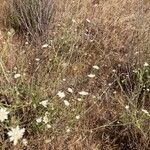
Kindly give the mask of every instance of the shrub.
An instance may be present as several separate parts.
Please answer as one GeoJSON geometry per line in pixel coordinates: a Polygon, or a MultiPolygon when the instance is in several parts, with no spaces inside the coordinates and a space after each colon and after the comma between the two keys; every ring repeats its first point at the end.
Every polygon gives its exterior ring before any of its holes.
{"type": "Polygon", "coordinates": [[[35,39],[40,36],[44,37],[48,34],[48,30],[54,9],[53,4],[53,0],[11,0],[11,1],[8,8],[7,15],[6,23],[10,26],[14,28],[16,31],[28,33],[28,35],[34,39],[35,39]]]}

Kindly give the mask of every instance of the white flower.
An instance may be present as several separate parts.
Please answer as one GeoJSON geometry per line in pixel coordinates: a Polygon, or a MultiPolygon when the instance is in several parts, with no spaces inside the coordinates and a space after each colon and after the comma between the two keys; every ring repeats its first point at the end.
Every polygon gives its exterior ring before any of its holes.
{"type": "Polygon", "coordinates": [[[82,99],[81,98],[77,98],[78,101],[82,101],[82,99]]]}
{"type": "Polygon", "coordinates": [[[85,91],[82,91],[78,93],[81,94],[79,95],[85,96],[89,94],[89,93],[85,91]]]}
{"type": "Polygon", "coordinates": [[[57,94],[61,99],[65,97],[65,93],[61,91],[60,90],[57,94]]]}
{"type": "Polygon", "coordinates": [[[73,107],[71,111],[73,112],[77,109],[74,108],[73,107]]]}
{"type": "Polygon", "coordinates": [[[94,95],[91,97],[94,99],[97,97],[94,95]]]}
{"type": "Polygon", "coordinates": [[[76,23],[76,20],[74,19],[71,20],[73,21],[71,22],[76,23]]]}
{"type": "Polygon", "coordinates": [[[2,122],[7,119],[8,119],[8,118],[9,110],[8,112],[6,108],[0,108],[0,121],[2,122]]]}
{"type": "Polygon", "coordinates": [[[93,68],[99,70],[99,67],[96,65],[94,65],[93,68]]]}
{"type": "Polygon", "coordinates": [[[14,77],[16,79],[22,76],[19,74],[15,74],[14,77]]]}
{"type": "Polygon", "coordinates": [[[88,77],[93,78],[95,77],[95,74],[89,74],[88,77]]]}
{"type": "Polygon", "coordinates": [[[47,124],[46,126],[49,130],[52,126],[50,124],[47,124]]]}
{"type": "Polygon", "coordinates": [[[112,84],[113,83],[109,83],[108,86],[111,86],[112,84]]]}
{"type": "Polygon", "coordinates": [[[66,131],[68,134],[71,130],[71,129],[67,127],[66,131]]]}
{"type": "Polygon", "coordinates": [[[47,107],[48,104],[48,100],[43,100],[45,101],[42,101],[38,104],[44,105],[42,106],[47,107]]]}
{"type": "Polygon", "coordinates": [[[36,61],[40,61],[40,59],[39,58],[35,58],[36,61]]]}
{"type": "Polygon", "coordinates": [[[146,89],[149,93],[150,89],[149,88],[146,89]]]}
{"type": "Polygon", "coordinates": [[[137,52],[136,50],[135,55],[139,54],[138,50],[137,52]]]}
{"type": "Polygon", "coordinates": [[[85,20],[89,23],[90,23],[90,20],[88,19],[85,20]]]}
{"type": "Polygon", "coordinates": [[[54,106],[51,106],[51,110],[55,110],[54,106]]]}
{"type": "Polygon", "coordinates": [[[25,130],[25,128],[20,129],[18,125],[16,128],[11,128],[11,131],[8,132],[8,136],[10,137],[10,141],[14,141],[13,142],[15,146],[18,142],[18,140],[22,138],[24,134],[25,130]]]}
{"type": "Polygon", "coordinates": [[[49,120],[48,121],[48,116],[46,114],[43,118],[43,122],[46,124],[47,124],[49,120]]]}
{"type": "Polygon", "coordinates": [[[80,118],[80,116],[78,115],[75,117],[78,121],[80,118]]]}
{"type": "Polygon", "coordinates": [[[128,110],[129,109],[129,105],[126,105],[125,108],[126,109],[128,110]]]}
{"type": "Polygon", "coordinates": [[[148,67],[149,65],[146,61],[144,64],[144,67],[148,67]]]}
{"type": "Polygon", "coordinates": [[[118,91],[114,91],[113,94],[116,94],[117,92],[118,91]]]}
{"type": "Polygon", "coordinates": [[[25,45],[28,45],[29,43],[30,42],[25,42],[25,45]]]}
{"type": "Polygon", "coordinates": [[[38,123],[41,123],[42,121],[42,117],[40,117],[36,119],[37,124],[38,123]]]}
{"type": "Polygon", "coordinates": [[[27,139],[23,139],[22,141],[24,146],[27,146],[28,142],[27,139]]]}
{"type": "Polygon", "coordinates": [[[73,89],[69,88],[68,87],[68,92],[73,93],[73,89]]]}
{"type": "Polygon", "coordinates": [[[36,108],[37,107],[36,104],[33,104],[33,107],[36,108]]]}
{"type": "Polygon", "coordinates": [[[44,118],[43,116],[43,121],[46,125],[48,123],[49,119],[48,118],[48,114],[50,113],[46,112],[44,118]]]}
{"type": "Polygon", "coordinates": [[[64,100],[64,104],[67,106],[71,105],[70,104],[67,100],[64,100]]]}
{"type": "Polygon", "coordinates": [[[144,114],[149,114],[149,112],[147,110],[143,109],[142,108],[142,112],[146,113],[144,114]]]}
{"type": "Polygon", "coordinates": [[[41,48],[46,48],[50,45],[47,44],[45,44],[41,46],[43,47],[41,48]]]}

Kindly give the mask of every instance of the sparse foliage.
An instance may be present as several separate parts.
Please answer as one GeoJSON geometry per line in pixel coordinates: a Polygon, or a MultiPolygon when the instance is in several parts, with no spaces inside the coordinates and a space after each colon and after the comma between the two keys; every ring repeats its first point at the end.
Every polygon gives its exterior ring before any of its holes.
{"type": "Polygon", "coordinates": [[[37,40],[37,38],[43,36],[41,37],[46,36],[45,38],[48,38],[48,31],[51,21],[54,11],[54,5],[53,0],[11,0],[8,5],[8,12],[6,20],[7,24],[14,28],[16,30],[23,33],[24,32],[29,35],[32,39],[37,40]]]}
{"type": "Polygon", "coordinates": [[[140,1],[134,0],[130,1],[126,0],[81,0],[77,1],[73,0],[56,0],[55,3],[56,12],[54,17],[52,30],[49,30],[53,13],[53,1],[49,0],[13,0],[5,3],[9,8],[4,16],[11,28],[6,28],[0,32],[0,131],[0,149],[33,150],[49,149],[54,150],[86,150],[90,149],[95,150],[148,150],[150,146],[150,76],[150,29],[149,6],[146,0],[140,1]],[[36,46],[30,43],[31,39],[39,43],[38,37],[44,37],[40,44],[36,46]],[[15,38],[23,35],[29,36],[27,39],[21,38],[15,38]],[[47,36],[49,31],[52,37],[47,36]],[[20,34],[16,34],[17,30],[20,34]]]}

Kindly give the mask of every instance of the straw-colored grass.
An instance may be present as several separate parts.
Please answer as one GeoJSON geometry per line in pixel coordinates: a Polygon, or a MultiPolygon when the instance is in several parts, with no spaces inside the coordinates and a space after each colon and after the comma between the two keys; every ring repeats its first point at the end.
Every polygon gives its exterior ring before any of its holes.
{"type": "MultiPolygon", "coordinates": [[[[2,122],[2,115],[0,118],[0,149],[21,150],[25,149],[30,150],[101,150],[148,150],[150,146],[150,129],[149,125],[150,119],[150,97],[149,93],[150,87],[150,23],[150,1],[124,0],[111,0],[107,1],[101,0],[81,0],[74,1],[72,0],[56,0],[54,3],[55,12],[52,17],[53,19],[49,22],[47,14],[40,19],[46,20],[47,24],[41,24],[37,21],[39,11],[35,9],[38,13],[35,12],[36,15],[27,16],[25,22],[18,20],[22,14],[18,14],[17,23],[13,20],[9,19],[9,29],[4,22],[5,18],[1,19],[3,23],[0,34],[0,108],[6,108],[9,113],[7,118],[2,122]],[[18,125],[21,129],[25,129],[23,137],[19,139],[15,147],[8,134],[10,130],[18,125]],[[31,31],[34,34],[42,32],[47,38],[39,44],[31,41],[26,33],[31,31]],[[31,26],[27,25],[28,17],[30,22],[34,21],[31,26]],[[25,145],[23,138],[29,142],[25,145]],[[22,30],[18,30],[21,26],[22,30]],[[25,35],[26,38],[21,38],[25,35]],[[22,29],[22,22],[24,25],[22,29]]],[[[26,7],[30,13],[30,10],[25,3],[21,3],[19,11],[26,7]]],[[[8,16],[7,11],[3,11],[4,16],[8,16]]],[[[7,2],[2,8],[6,10],[7,2]]],[[[26,2],[17,0],[20,2],[26,2]]]]}

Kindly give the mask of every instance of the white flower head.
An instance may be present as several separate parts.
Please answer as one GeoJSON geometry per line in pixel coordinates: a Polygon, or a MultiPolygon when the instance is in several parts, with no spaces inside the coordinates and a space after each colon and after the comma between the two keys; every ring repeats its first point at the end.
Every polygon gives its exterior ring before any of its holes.
{"type": "Polygon", "coordinates": [[[61,91],[60,90],[57,94],[61,99],[65,97],[65,93],[61,91]]]}
{"type": "Polygon", "coordinates": [[[81,98],[77,98],[78,101],[82,101],[82,99],[81,98]]]}
{"type": "Polygon", "coordinates": [[[94,99],[97,97],[94,95],[91,97],[94,99]]]}
{"type": "Polygon", "coordinates": [[[66,100],[64,100],[64,102],[65,106],[69,106],[71,104],[66,100]]]}
{"type": "Polygon", "coordinates": [[[145,90],[149,92],[150,90],[148,87],[147,89],[145,90]]]}
{"type": "Polygon", "coordinates": [[[42,101],[38,104],[40,104],[46,108],[48,104],[48,100],[43,100],[45,101],[42,101]]]}
{"type": "Polygon", "coordinates": [[[112,86],[112,83],[109,83],[108,86],[112,86]]]}
{"type": "Polygon", "coordinates": [[[35,62],[36,60],[37,62],[40,61],[40,58],[35,58],[35,62]]]}
{"type": "Polygon", "coordinates": [[[144,67],[148,67],[149,65],[146,61],[144,64],[144,67]]]}
{"type": "Polygon", "coordinates": [[[14,141],[13,142],[15,146],[18,142],[18,140],[22,138],[24,134],[25,130],[25,128],[20,129],[18,125],[16,128],[11,128],[11,131],[8,132],[8,136],[10,137],[10,141],[14,141]]]}
{"type": "Polygon", "coordinates": [[[37,124],[38,123],[41,123],[42,121],[42,117],[40,117],[36,119],[37,124]]]}
{"type": "Polygon", "coordinates": [[[27,146],[28,142],[27,139],[23,139],[22,141],[24,146],[27,146]]]}
{"type": "Polygon", "coordinates": [[[35,104],[33,104],[33,107],[36,108],[38,106],[35,104]]]}
{"type": "Polygon", "coordinates": [[[68,92],[73,93],[73,89],[72,88],[68,88],[68,92]]]}
{"type": "Polygon", "coordinates": [[[50,113],[46,112],[44,118],[43,116],[43,121],[46,125],[49,121],[48,114],[50,113]]]}
{"type": "Polygon", "coordinates": [[[80,116],[78,115],[75,117],[78,121],[80,118],[80,116]]]}
{"type": "Polygon", "coordinates": [[[118,91],[113,91],[113,94],[116,94],[117,92],[118,91]]]}
{"type": "Polygon", "coordinates": [[[125,108],[126,109],[128,110],[129,109],[129,105],[126,105],[125,108]]]}
{"type": "Polygon", "coordinates": [[[8,119],[8,118],[9,110],[8,112],[6,108],[0,108],[0,122],[2,122],[7,119],[8,119]]]}
{"type": "Polygon", "coordinates": [[[25,42],[25,45],[28,45],[29,43],[30,42],[25,42]]]}
{"type": "Polygon", "coordinates": [[[22,74],[15,74],[14,77],[16,79],[22,76],[20,75],[22,74]]]}
{"type": "Polygon", "coordinates": [[[90,78],[94,78],[95,76],[95,74],[89,74],[88,77],[90,78]]]}
{"type": "Polygon", "coordinates": [[[50,45],[47,44],[45,44],[41,46],[43,47],[41,48],[46,48],[50,45]]]}
{"type": "Polygon", "coordinates": [[[148,114],[150,113],[146,110],[144,109],[140,110],[146,114],[148,114]]]}
{"type": "Polygon", "coordinates": [[[71,129],[67,127],[66,132],[66,133],[70,133],[71,131],[71,129]]]}
{"type": "Polygon", "coordinates": [[[92,67],[97,70],[99,70],[99,66],[95,65],[92,67]]]}
{"type": "Polygon", "coordinates": [[[85,91],[82,91],[78,93],[81,94],[79,95],[85,96],[89,94],[89,93],[85,91]]]}
{"type": "Polygon", "coordinates": [[[73,21],[71,22],[76,23],[76,20],[74,19],[71,20],[73,21]]]}
{"type": "Polygon", "coordinates": [[[91,22],[87,17],[86,21],[89,23],[91,22]]]}
{"type": "Polygon", "coordinates": [[[49,130],[52,126],[50,124],[47,124],[46,126],[49,130]]]}

